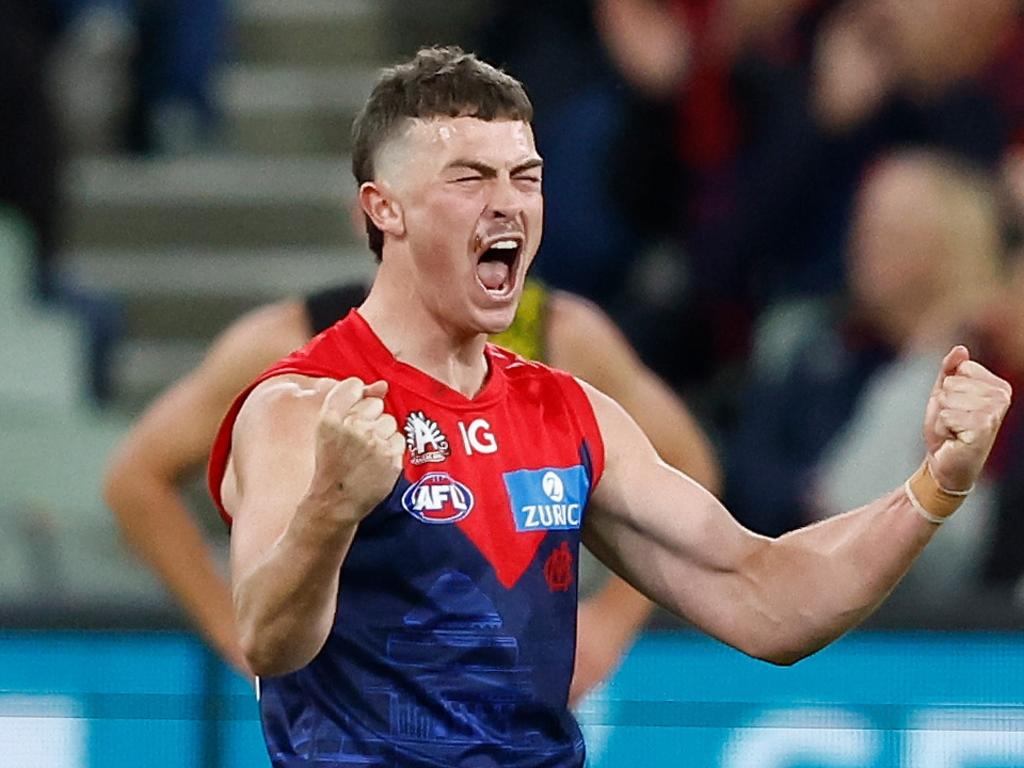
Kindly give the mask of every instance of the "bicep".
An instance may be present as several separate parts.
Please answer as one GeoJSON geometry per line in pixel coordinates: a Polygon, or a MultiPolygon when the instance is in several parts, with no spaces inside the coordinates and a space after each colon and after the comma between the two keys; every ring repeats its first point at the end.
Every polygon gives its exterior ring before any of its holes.
{"type": "Polygon", "coordinates": [[[768,541],[742,528],[714,496],[688,477],[662,462],[638,426],[619,405],[590,387],[585,387],[593,405],[606,447],[606,467],[588,512],[584,541],[598,557],[647,596],[719,636],[725,635],[715,606],[719,598],[727,600],[742,581],[745,568],[768,541]]]}
{"type": "Polygon", "coordinates": [[[240,563],[256,563],[285,531],[300,501],[308,490],[315,466],[315,428],[323,393],[315,387],[309,388],[298,382],[302,377],[278,377],[264,382],[255,389],[240,410],[232,435],[232,449],[222,486],[225,507],[233,519],[231,542],[231,558],[233,569],[240,563]]]}

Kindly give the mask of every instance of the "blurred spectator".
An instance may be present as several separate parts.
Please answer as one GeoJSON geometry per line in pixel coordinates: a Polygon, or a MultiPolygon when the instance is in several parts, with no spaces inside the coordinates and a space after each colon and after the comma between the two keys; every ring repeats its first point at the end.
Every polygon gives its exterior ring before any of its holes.
{"type": "MultiPolygon", "coordinates": [[[[213,95],[213,77],[224,52],[227,17],[227,9],[223,0],[50,0],[66,31],[64,42],[73,49],[74,60],[85,63],[86,70],[78,76],[90,76],[89,60],[115,56],[129,58],[131,74],[128,80],[127,109],[116,143],[135,152],[177,154],[203,148],[210,140],[216,124],[216,106],[213,95]]],[[[118,98],[116,94],[98,93],[97,97],[109,100],[118,98]]]]}
{"type": "Polygon", "coordinates": [[[983,74],[1015,32],[1018,10],[1016,0],[980,0],[970,3],[936,3],[929,0],[851,0],[843,4],[828,18],[817,40],[814,61],[813,103],[816,114],[824,128],[835,133],[852,129],[882,108],[888,98],[900,95],[919,104],[938,101],[951,90],[983,74]]]}
{"type": "Polygon", "coordinates": [[[688,267],[686,289],[665,314],[650,323],[651,342],[643,347],[655,367],[676,383],[693,376],[693,361],[711,359],[717,366],[742,359],[748,348],[748,331],[762,309],[783,298],[842,292],[845,282],[843,248],[853,195],[865,171],[879,154],[906,146],[928,146],[992,168],[1000,162],[1008,132],[1003,101],[983,77],[1004,50],[1018,25],[1010,0],[982,0],[978,4],[930,3],[913,18],[901,0],[785,2],[764,30],[728,12],[749,5],[755,20],[771,3],[681,0],[671,4],[691,33],[689,73],[676,87],[676,159],[684,181],[676,216],[688,267]],[[939,66],[937,54],[958,34],[963,36],[939,66]]]}
{"type": "Polygon", "coordinates": [[[40,297],[51,298],[56,292],[55,250],[59,241],[58,235],[60,200],[59,175],[62,153],[55,117],[45,84],[45,73],[52,42],[51,18],[43,6],[31,0],[0,0],[0,152],[0,202],[11,206],[24,216],[32,227],[36,240],[35,272],[32,289],[40,297]]]}
{"type": "Polygon", "coordinates": [[[908,397],[922,403],[919,376],[925,370],[925,394],[932,384],[935,355],[940,359],[981,301],[987,300],[1000,247],[994,202],[986,184],[956,162],[925,152],[905,152],[884,160],[866,179],[858,199],[847,255],[851,294],[849,300],[815,299],[785,303],[768,313],[758,333],[752,377],[746,392],[741,422],[727,455],[727,500],[739,518],[755,530],[776,535],[807,521],[817,505],[827,510],[852,507],[895,485],[908,462],[911,472],[923,457],[923,445],[891,446],[881,450],[875,437],[871,446],[862,447],[865,424],[883,419],[870,434],[918,435],[918,430],[904,421],[921,418],[917,404],[900,409],[908,397]],[[817,474],[819,499],[802,498],[800,490],[817,474]],[[878,458],[869,464],[862,454],[878,458]]]}
{"type": "Polygon", "coordinates": [[[58,261],[62,239],[60,230],[63,211],[61,181],[65,152],[57,120],[50,101],[47,75],[58,27],[49,5],[28,0],[0,0],[0,127],[0,203],[7,203],[24,215],[32,228],[35,241],[32,283],[24,289],[36,298],[49,304],[67,306],[84,319],[88,336],[84,341],[89,352],[91,380],[86,384],[96,400],[103,401],[108,396],[107,359],[120,322],[118,307],[105,299],[83,292],[61,276],[58,261]]]}
{"type": "MultiPolygon", "coordinates": [[[[997,207],[991,179],[936,156],[909,153],[889,160],[869,179],[852,232],[850,288],[874,324],[898,351],[898,357],[874,373],[859,397],[848,422],[833,439],[815,470],[816,516],[829,516],[882,494],[918,467],[925,453],[924,438],[915,427],[921,417],[921,405],[933,386],[935,366],[953,344],[963,341],[975,316],[994,299],[1002,247],[997,207]]],[[[986,477],[917,562],[900,587],[900,595],[919,604],[947,602],[955,590],[978,585],[991,529],[991,484],[986,477]]]]}
{"type": "MultiPolygon", "coordinates": [[[[1024,408],[1016,407],[1009,412],[1001,435],[990,458],[989,472],[995,478],[994,527],[984,573],[987,582],[1005,586],[1016,584],[1020,601],[1024,604],[1024,556],[1024,449],[1024,408]]],[[[1008,276],[998,296],[984,307],[980,317],[978,332],[982,348],[993,364],[993,369],[1010,382],[1016,392],[1024,391],[1024,250],[1016,255],[1008,271],[1008,276]]]]}

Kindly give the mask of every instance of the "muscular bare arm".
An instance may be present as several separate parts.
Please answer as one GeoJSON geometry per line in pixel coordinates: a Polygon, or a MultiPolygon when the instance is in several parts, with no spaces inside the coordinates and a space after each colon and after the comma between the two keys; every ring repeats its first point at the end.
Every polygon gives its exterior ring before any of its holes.
{"type": "MultiPolygon", "coordinates": [[[[711,491],[717,493],[720,485],[719,469],[709,442],[682,402],[667,385],[643,364],[622,333],[602,311],[588,301],[567,293],[555,292],[550,299],[547,343],[548,357],[552,364],[586,381],[618,402],[642,429],[665,462],[690,476],[711,491]]],[[[652,603],[614,574],[597,593],[581,603],[579,608],[576,665],[570,692],[570,704],[574,704],[592,688],[610,676],[653,610],[652,603]]]]}
{"type": "Polygon", "coordinates": [[[215,565],[209,544],[181,497],[180,486],[184,479],[205,464],[219,423],[234,397],[271,363],[306,342],[310,333],[302,303],[290,301],[264,307],[239,319],[215,341],[200,367],[160,395],[138,420],[111,457],[104,479],[104,496],[126,541],[151,567],[213,647],[240,672],[248,672],[238,641],[228,583],[215,565]]]}
{"type": "MultiPolygon", "coordinates": [[[[636,424],[609,398],[588,388],[606,444],[606,469],[594,496],[600,507],[586,522],[585,541],[603,560],[651,598],[729,644],[753,656],[777,663],[792,663],[816,651],[860,622],[886,597],[937,529],[916,511],[902,488],[851,512],[772,540],[743,529],[711,494],[660,461],[636,424]]],[[[968,359],[966,350],[958,346],[947,356],[926,410],[925,428],[931,484],[956,491],[969,487],[980,472],[1010,401],[1009,385],[968,359]]]]}
{"type": "Polygon", "coordinates": [[[266,381],[254,389],[239,413],[232,436],[232,450],[222,487],[225,508],[232,514],[231,565],[235,613],[242,649],[251,668],[257,675],[280,675],[305,666],[315,657],[328,637],[336,611],[340,571],[360,522],[391,491],[401,470],[405,443],[394,418],[384,412],[385,382],[366,385],[356,377],[340,381],[283,375],[266,381]]]}

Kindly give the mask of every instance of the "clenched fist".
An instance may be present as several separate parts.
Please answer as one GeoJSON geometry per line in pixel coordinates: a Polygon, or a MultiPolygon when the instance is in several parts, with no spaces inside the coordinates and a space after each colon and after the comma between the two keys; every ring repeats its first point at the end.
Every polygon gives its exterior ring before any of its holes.
{"type": "Polygon", "coordinates": [[[941,488],[956,492],[965,491],[972,486],[980,474],[1011,401],[1011,388],[1009,384],[970,358],[968,350],[962,346],[956,346],[947,354],[928,401],[924,425],[924,436],[928,453],[927,461],[930,472],[941,488]]]}
{"type": "Polygon", "coordinates": [[[402,469],[402,460],[405,444],[394,417],[384,411],[383,398],[389,389],[386,382],[378,381],[368,385],[358,378],[352,377],[332,384],[322,403],[316,426],[316,463],[314,487],[335,497],[346,514],[354,514],[356,522],[369,514],[391,491],[402,469]]]}

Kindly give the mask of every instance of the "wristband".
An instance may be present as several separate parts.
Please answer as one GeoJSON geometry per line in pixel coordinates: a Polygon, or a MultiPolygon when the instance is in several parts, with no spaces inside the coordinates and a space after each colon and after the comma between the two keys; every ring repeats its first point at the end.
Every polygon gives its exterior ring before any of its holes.
{"type": "Polygon", "coordinates": [[[904,490],[915,511],[932,524],[941,524],[956,511],[973,489],[974,485],[963,491],[953,491],[941,487],[931,474],[926,461],[913,476],[904,483],[904,490]]]}

